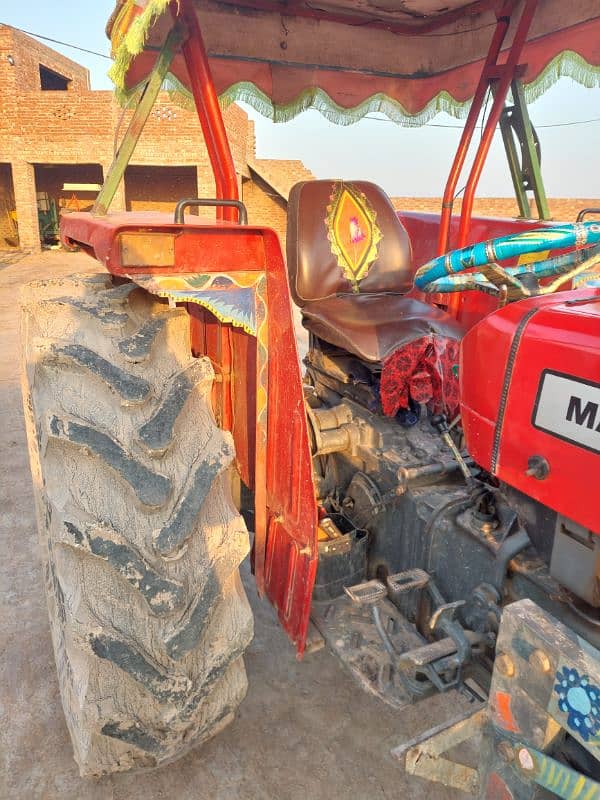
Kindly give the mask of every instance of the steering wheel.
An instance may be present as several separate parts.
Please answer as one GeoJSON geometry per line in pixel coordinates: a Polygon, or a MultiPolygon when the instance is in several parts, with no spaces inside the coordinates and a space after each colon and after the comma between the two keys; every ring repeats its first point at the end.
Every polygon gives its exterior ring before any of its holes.
{"type": "Polygon", "coordinates": [[[469,290],[478,290],[511,301],[535,295],[551,293],[573,278],[573,286],[600,285],[600,274],[597,270],[600,263],[600,221],[569,224],[531,230],[482,242],[453,251],[433,259],[418,269],[415,275],[415,287],[427,293],[446,293],[469,290]],[[572,252],[549,259],[503,268],[496,261],[547,251],[570,248],[575,248],[572,252]],[[543,288],[537,284],[538,279],[551,276],[561,276],[543,288]],[[459,274],[474,267],[479,267],[481,271],[459,274]]]}

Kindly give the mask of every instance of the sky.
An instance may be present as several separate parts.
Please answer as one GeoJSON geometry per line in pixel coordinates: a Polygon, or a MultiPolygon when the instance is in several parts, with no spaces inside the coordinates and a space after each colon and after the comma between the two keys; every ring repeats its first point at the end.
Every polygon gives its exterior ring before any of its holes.
{"type": "MultiPolygon", "coordinates": [[[[332,125],[316,111],[307,111],[288,123],[276,125],[245,105],[246,112],[256,122],[257,157],[299,159],[318,177],[373,180],[393,196],[437,196],[441,194],[461,132],[459,128],[442,128],[428,125],[415,129],[401,127],[384,118],[366,119],[347,127],[332,125]]],[[[0,22],[108,55],[110,47],[103,30],[113,7],[113,0],[53,0],[31,0],[19,3],[0,0],[0,22]]],[[[548,197],[600,198],[600,124],[595,123],[538,129],[542,153],[542,166],[548,197]]],[[[587,89],[565,77],[529,107],[534,126],[600,118],[600,88],[587,89]]],[[[478,196],[509,196],[513,193],[501,139],[497,134],[478,189],[478,196]]],[[[106,73],[110,65],[108,60],[53,43],[45,43],[90,69],[93,89],[108,89],[111,85],[106,73]]],[[[432,123],[460,126],[463,122],[440,113],[432,123]]]]}

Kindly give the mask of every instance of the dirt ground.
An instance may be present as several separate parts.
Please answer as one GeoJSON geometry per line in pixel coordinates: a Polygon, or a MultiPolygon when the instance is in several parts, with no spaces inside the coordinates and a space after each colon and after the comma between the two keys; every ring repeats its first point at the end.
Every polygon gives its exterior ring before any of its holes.
{"type": "Polygon", "coordinates": [[[168,767],[143,774],[123,774],[93,782],[79,778],[62,712],[45,606],[21,406],[19,379],[19,295],[22,284],[37,278],[97,270],[97,264],[84,255],[53,252],[0,264],[0,527],[2,559],[0,565],[0,799],[88,800],[161,800],[167,798],[206,800],[307,800],[421,798],[444,800],[462,795],[405,775],[390,755],[391,748],[455,713],[463,698],[439,697],[397,713],[361,691],[325,648],[298,662],[268,603],[257,599],[249,573],[244,576],[255,615],[256,635],[246,655],[250,689],[235,721],[219,737],[168,767]]]}

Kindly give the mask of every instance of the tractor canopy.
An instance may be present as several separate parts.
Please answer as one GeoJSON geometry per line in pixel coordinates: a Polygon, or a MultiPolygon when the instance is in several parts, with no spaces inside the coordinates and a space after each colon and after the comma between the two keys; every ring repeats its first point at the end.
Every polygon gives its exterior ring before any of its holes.
{"type": "MultiPolygon", "coordinates": [[[[127,97],[146,81],[181,5],[193,6],[198,16],[215,85],[223,106],[239,99],[276,121],[287,121],[307,108],[316,108],[331,121],[348,125],[370,112],[382,112],[395,121],[407,125],[422,125],[439,111],[465,117],[499,24],[506,23],[497,65],[506,60],[518,30],[519,18],[528,11],[533,15],[523,52],[520,78],[525,88],[526,99],[532,101],[562,76],[568,76],[589,87],[600,85],[600,5],[597,0],[525,0],[521,3],[514,0],[362,0],[235,0],[178,0],[120,0],[107,26],[115,60],[111,75],[121,96],[127,97]]],[[[189,78],[182,55],[174,57],[167,82],[172,90],[191,100],[189,78]]]]}

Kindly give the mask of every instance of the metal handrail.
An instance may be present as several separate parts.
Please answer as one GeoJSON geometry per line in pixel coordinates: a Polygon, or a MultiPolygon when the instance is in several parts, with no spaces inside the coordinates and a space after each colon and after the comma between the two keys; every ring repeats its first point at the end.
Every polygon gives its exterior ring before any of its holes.
{"type": "Polygon", "coordinates": [[[184,224],[184,212],[186,208],[195,206],[202,207],[208,206],[215,207],[235,207],[238,211],[238,224],[243,225],[248,225],[248,216],[246,207],[240,200],[232,200],[205,198],[190,198],[179,201],[175,209],[174,220],[176,224],[184,224]]]}

